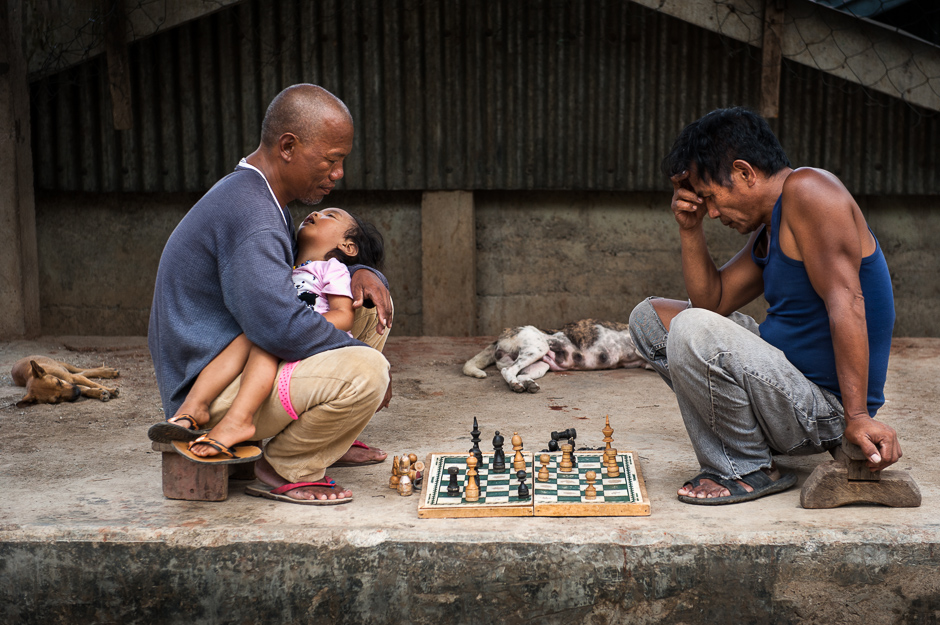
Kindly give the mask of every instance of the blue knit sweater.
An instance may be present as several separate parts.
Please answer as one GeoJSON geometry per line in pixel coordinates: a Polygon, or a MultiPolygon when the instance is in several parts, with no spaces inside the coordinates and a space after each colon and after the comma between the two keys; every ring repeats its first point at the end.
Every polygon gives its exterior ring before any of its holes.
{"type": "MultiPolygon", "coordinates": [[[[201,370],[242,332],[252,343],[286,361],[299,360],[325,351],[351,345],[362,345],[299,301],[290,276],[296,252],[293,222],[289,212],[278,205],[261,173],[240,165],[205,194],[179,223],[164,247],[157,274],[148,332],[148,343],[165,412],[168,418],[176,412],[201,370]]],[[[362,267],[353,266],[351,273],[362,267]]]]}

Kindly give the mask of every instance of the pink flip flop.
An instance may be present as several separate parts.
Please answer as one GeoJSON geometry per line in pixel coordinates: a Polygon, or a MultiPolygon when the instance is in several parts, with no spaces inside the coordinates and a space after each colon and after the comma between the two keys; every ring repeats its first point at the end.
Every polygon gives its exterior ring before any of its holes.
{"type": "MultiPolygon", "coordinates": [[[[364,466],[382,463],[387,457],[386,453],[386,457],[381,460],[371,460],[360,462],[338,461],[330,465],[330,468],[339,467],[355,467],[364,466]]],[[[358,440],[355,440],[351,447],[360,447],[368,450],[372,448],[358,440]]]]}
{"type": "Polygon", "coordinates": [[[310,486],[320,486],[332,488],[336,487],[335,481],[325,475],[322,480],[315,482],[288,483],[278,487],[273,487],[263,483],[256,484],[247,486],[245,493],[251,496],[262,497],[285,502],[303,505],[338,505],[348,503],[354,500],[352,496],[347,498],[330,500],[310,499],[298,499],[290,497],[286,493],[299,488],[310,486]]]}

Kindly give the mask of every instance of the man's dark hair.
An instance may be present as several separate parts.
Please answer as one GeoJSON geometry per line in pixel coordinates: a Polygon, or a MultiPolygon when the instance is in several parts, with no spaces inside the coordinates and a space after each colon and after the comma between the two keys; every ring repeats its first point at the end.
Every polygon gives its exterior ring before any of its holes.
{"type": "Polygon", "coordinates": [[[337,247],[326,255],[326,259],[335,258],[344,264],[349,265],[359,264],[381,270],[384,259],[384,240],[381,234],[375,226],[349,213],[355,224],[345,232],[345,237],[351,239],[356,245],[359,253],[355,256],[349,256],[337,247]]]}
{"type": "Polygon", "coordinates": [[[733,162],[739,158],[766,175],[772,175],[789,166],[790,162],[766,120],[755,113],[743,107],[714,110],[684,128],[676,139],[669,154],[663,159],[661,169],[667,178],[689,170],[692,164],[696,164],[697,174],[704,182],[715,181],[723,185],[730,182],[733,162]]]}

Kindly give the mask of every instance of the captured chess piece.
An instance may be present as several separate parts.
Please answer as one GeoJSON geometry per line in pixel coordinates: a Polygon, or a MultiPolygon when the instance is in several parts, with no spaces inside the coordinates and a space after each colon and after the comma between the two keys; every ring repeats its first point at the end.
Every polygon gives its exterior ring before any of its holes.
{"type": "Polygon", "coordinates": [[[888,469],[872,473],[868,468],[865,455],[861,448],[843,438],[841,447],[831,450],[834,460],[818,465],[807,479],[800,493],[800,501],[803,508],[814,509],[827,509],[849,504],[862,503],[880,504],[892,507],[919,507],[921,503],[921,494],[915,480],[905,471],[888,469]]]}
{"type": "Polygon", "coordinates": [[[551,434],[551,439],[555,442],[568,439],[576,439],[577,435],[575,428],[569,428],[559,432],[553,431],[551,434]]]}
{"type": "Polygon", "coordinates": [[[472,453],[467,456],[466,463],[468,468],[466,475],[464,494],[464,499],[468,502],[475,502],[479,500],[480,494],[480,490],[477,478],[477,472],[476,468],[478,463],[477,458],[472,453]]]}
{"type": "Polygon", "coordinates": [[[526,466],[525,460],[522,451],[523,447],[523,443],[521,438],[516,431],[514,433],[511,442],[515,453],[513,461],[513,470],[517,471],[520,470],[524,470],[526,466]]]}
{"type": "Polygon", "coordinates": [[[505,454],[503,450],[504,438],[497,430],[493,439],[494,453],[492,463],[492,468],[495,473],[504,473],[506,469],[505,458],[505,454]]]}
{"type": "Polygon", "coordinates": [[[517,471],[516,476],[520,483],[517,492],[518,498],[522,500],[526,500],[530,498],[530,495],[528,487],[525,481],[527,477],[525,469],[517,471]]]}
{"type": "Polygon", "coordinates": [[[400,496],[411,496],[413,493],[413,486],[411,480],[408,475],[401,475],[397,489],[400,496]]]}
{"type": "Polygon", "coordinates": [[[411,467],[408,474],[413,486],[419,486],[423,480],[423,474],[425,466],[423,462],[416,460],[416,455],[411,453],[408,459],[415,458],[415,460],[411,460],[411,467]]]}
{"type": "Polygon", "coordinates": [[[545,482],[549,481],[550,477],[548,466],[550,462],[551,458],[548,454],[542,454],[539,458],[541,463],[541,467],[537,475],[537,479],[541,482],[545,482]]]}
{"type": "Polygon", "coordinates": [[[596,473],[593,471],[586,471],[585,478],[588,484],[587,488],[585,490],[585,498],[589,500],[595,500],[597,495],[596,490],[594,486],[594,482],[596,481],[596,473]]]}
{"type": "Polygon", "coordinates": [[[399,465],[399,482],[397,487],[398,493],[402,496],[410,496],[413,492],[413,488],[412,481],[409,475],[411,463],[409,456],[402,456],[399,465]]]}
{"type": "Polygon", "coordinates": [[[392,463],[391,470],[391,476],[389,482],[389,488],[393,489],[397,489],[400,481],[399,464],[399,457],[395,456],[392,463]]]}
{"type": "Polygon", "coordinates": [[[458,480],[459,468],[452,466],[448,468],[449,480],[447,491],[448,496],[453,497],[459,496],[460,490],[458,480]]]}

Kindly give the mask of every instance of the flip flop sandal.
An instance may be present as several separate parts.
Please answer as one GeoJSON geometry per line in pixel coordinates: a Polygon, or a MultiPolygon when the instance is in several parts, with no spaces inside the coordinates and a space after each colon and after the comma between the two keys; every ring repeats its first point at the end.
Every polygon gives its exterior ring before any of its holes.
{"type": "MultiPolygon", "coordinates": [[[[379,460],[371,460],[359,462],[343,461],[338,461],[330,465],[328,468],[351,467],[356,467],[377,464],[384,462],[387,458],[387,454],[385,459],[379,460]]],[[[372,448],[358,440],[355,440],[351,447],[360,447],[368,450],[372,448]]]]}
{"type": "Polygon", "coordinates": [[[337,487],[335,481],[325,475],[322,480],[315,482],[288,483],[279,487],[273,487],[263,483],[247,486],[245,493],[251,496],[267,498],[274,500],[303,505],[316,505],[325,506],[345,504],[353,500],[352,496],[341,499],[296,499],[285,494],[296,489],[308,486],[321,486],[331,488],[337,487]]]}
{"type": "Polygon", "coordinates": [[[794,474],[782,474],[779,479],[773,480],[760,469],[739,478],[746,484],[752,487],[753,491],[748,491],[735,480],[727,480],[716,475],[706,472],[701,473],[685,483],[697,487],[702,479],[708,479],[729,490],[730,495],[722,497],[706,498],[699,498],[682,495],[678,496],[679,500],[685,503],[696,505],[721,505],[739,503],[756,499],[786,490],[796,484],[798,477],[794,474]]]}
{"type": "Polygon", "coordinates": [[[173,417],[174,421],[169,420],[155,424],[149,428],[148,433],[150,440],[160,443],[171,443],[174,441],[192,441],[209,431],[199,429],[199,426],[191,415],[184,414],[173,417]],[[187,426],[179,422],[185,421],[189,424],[187,426]]]}
{"type": "Polygon", "coordinates": [[[172,445],[179,454],[194,462],[209,464],[233,464],[250,462],[258,460],[262,457],[262,450],[255,446],[235,446],[229,447],[207,436],[203,435],[191,442],[181,441],[173,441],[172,445]],[[197,444],[207,445],[217,450],[217,454],[207,457],[198,456],[191,451],[191,447],[197,444]]]}

